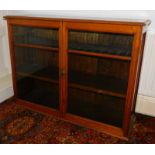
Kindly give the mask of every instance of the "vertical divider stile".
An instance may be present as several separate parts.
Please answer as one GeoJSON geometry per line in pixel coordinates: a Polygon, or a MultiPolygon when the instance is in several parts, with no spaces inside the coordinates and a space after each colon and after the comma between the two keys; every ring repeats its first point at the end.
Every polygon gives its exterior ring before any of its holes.
{"type": "Polygon", "coordinates": [[[67,110],[67,106],[68,86],[68,61],[67,59],[68,55],[67,57],[68,51],[68,31],[66,27],[66,22],[63,22],[62,20],[61,24],[60,33],[59,31],[60,40],[59,42],[61,43],[60,48],[59,62],[60,66],[59,74],[60,78],[60,109],[61,115],[63,118],[67,110]]]}

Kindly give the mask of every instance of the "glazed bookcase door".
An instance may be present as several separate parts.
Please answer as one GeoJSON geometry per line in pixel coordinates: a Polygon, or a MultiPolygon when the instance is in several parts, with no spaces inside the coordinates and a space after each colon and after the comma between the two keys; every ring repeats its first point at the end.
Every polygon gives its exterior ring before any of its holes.
{"type": "Polygon", "coordinates": [[[111,33],[105,32],[89,31],[73,29],[68,29],[68,40],[67,44],[68,54],[68,100],[67,113],[79,116],[85,118],[117,127],[122,128],[123,126],[123,121],[124,117],[125,107],[128,85],[128,81],[130,68],[132,48],[133,39],[133,35],[127,34],[111,33]]]}
{"type": "Polygon", "coordinates": [[[59,28],[40,28],[28,26],[24,26],[12,25],[13,36],[13,40],[15,63],[16,73],[15,71],[16,76],[17,98],[24,100],[56,109],[59,109],[59,53],[59,28]]]}

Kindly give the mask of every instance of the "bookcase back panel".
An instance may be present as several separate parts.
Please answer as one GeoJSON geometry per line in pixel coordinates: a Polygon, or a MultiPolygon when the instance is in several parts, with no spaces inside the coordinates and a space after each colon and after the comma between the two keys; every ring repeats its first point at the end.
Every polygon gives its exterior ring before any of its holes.
{"type": "Polygon", "coordinates": [[[129,72],[130,66],[130,62],[126,61],[111,59],[95,57],[72,54],[69,54],[69,60],[68,64],[69,72],[68,70],[69,79],[69,83],[76,83],[83,86],[84,87],[88,87],[96,89],[110,91],[116,93],[120,93],[125,96],[127,92],[128,82],[129,72]]]}
{"type": "Polygon", "coordinates": [[[40,28],[31,27],[17,26],[13,26],[14,36],[14,43],[17,44],[23,43],[25,44],[29,44],[40,45],[54,47],[58,47],[58,29],[40,28]]]}
{"type": "Polygon", "coordinates": [[[102,53],[118,55],[127,56],[131,56],[132,49],[133,35],[123,34],[106,33],[96,32],[81,31],[69,30],[69,45],[68,43],[69,49],[85,51],[98,53],[102,53]]]}
{"type": "Polygon", "coordinates": [[[18,67],[25,66],[25,67],[29,65],[40,65],[40,67],[42,66],[43,68],[47,67],[58,68],[59,61],[58,57],[59,53],[57,52],[51,52],[43,50],[30,48],[22,47],[15,47],[15,52],[16,66],[18,67]]]}
{"type": "Polygon", "coordinates": [[[19,98],[24,100],[27,101],[41,105],[48,107],[54,108],[55,109],[59,109],[59,88],[57,84],[52,84],[51,82],[47,82],[43,80],[40,80],[26,76],[23,77],[23,76],[18,75],[17,85],[18,91],[18,96],[19,98]]]}
{"type": "Polygon", "coordinates": [[[92,120],[100,122],[105,123],[116,126],[122,128],[123,118],[124,114],[125,100],[124,98],[120,98],[107,95],[99,94],[91,92],[84,91],[79,89],[69,88],[68,110],[68,113],[74,114],[85,118],[92,119],[92,120]]]}

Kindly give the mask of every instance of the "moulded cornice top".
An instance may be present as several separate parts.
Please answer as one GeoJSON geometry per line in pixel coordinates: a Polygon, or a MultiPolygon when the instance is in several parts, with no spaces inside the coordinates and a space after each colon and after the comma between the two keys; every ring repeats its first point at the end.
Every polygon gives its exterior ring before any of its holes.
{"type": "Polygon", "coordinates": [[[55,18],[43,16],[4,16],[4,19],[18,19],[23,20],[21,19],[36,20],[51,20],[58,21],[79,22],[97,23],[103,23],[118,24],[131,25],[135,25],[148,26],[152,23],[151,22],[150,20],[140,19],[130,19],[112,18],[114,19],[110,18],[98,19],[97,20],[93,18],[93,19],[88,18],[90,19],[73,18],[75,19],[71,18],[55,18]]]}

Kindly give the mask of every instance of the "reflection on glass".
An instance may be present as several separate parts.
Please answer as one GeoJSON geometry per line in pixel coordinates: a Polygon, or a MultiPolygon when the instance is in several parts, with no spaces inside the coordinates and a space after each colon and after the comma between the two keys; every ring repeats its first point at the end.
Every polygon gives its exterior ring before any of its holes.
{"type": "Polygon", "coordinates": [[[69,49],[79,50],[92,52],[101,53],[112,54],[126,56],[131,56],[132,47],[133,35],[121,34],[102,33],[98,32],[94,32],[80,31],[70,30],[69,33],[69,49]]]}
{"type": "Polygon", "coordinates": [[[54,47],[58,47],[58,30],[56,29],[49,29],[39,28],[27,27],[19,26],[15,26],[13,27],[14,33],[14,40],[15,44],[23,43],[25,44],[29,44],[40,45],[54,47]]]}

